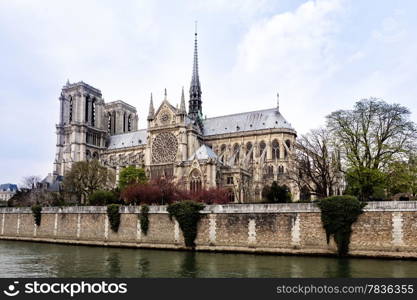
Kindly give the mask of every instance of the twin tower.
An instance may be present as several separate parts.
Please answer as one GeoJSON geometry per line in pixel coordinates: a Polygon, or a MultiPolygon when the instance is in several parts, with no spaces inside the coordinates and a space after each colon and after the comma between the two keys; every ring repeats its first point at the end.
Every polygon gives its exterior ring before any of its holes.
{"type": "MultiPolygon", "coordinates": [[[[60,111],[59,122],[56,126],[57,140],[57,146],[56,155],[54,163],[54,174],[63,176],[71,167],[72,163],[92,159],[99,159],[101,155],[108,147],[110,137],[116,135],[138,131],[138,117],[136,108],[120,100],[105,103],[100,90],[87,84],[82,81],[75,83],[70,83],[68,80],[66,84],[62,89],[59,99],[60,103],[60,111]]],[[[191,83],[189,93],[189,110],[186,118],[192,121],[202,131],[202,114],[201,87],[199,78],[198,65],[197,32],[195,33],[193,67],[191,83]]],[[[151,96],[151,101],[148,118],[155,113],[151,96]]],[[[181,100],[181,108],[186,114],[184,95],[181,100]]]]}

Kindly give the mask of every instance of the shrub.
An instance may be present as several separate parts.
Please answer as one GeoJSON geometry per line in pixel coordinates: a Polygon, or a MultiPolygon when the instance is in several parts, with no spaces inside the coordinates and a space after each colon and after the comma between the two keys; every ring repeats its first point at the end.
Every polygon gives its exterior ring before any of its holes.
{"type": "Polygon", "coordinates": [[[186,247],[195,247],[194,241],[197,235],[198,223],[201,217],[199,211],[205,208],[203,204],[192,201],[183,201],[181,202],[177,202],[169,205],[167,209],[169,213],[170,218],[174,217],[178,222],[183,234],[186,247]]]}
{"type": "Polygon", "coordinates": [[[146,236],[149,228],[149,219],[148,215],[149,211],[149,206],[147,205],[143,205],[142,204],[141,209],[139,216],[138,216],[140,221],[141,231],[146,236]]]}
{"type": "Polygon", "coordinates": [[[277,184],[278,183],[274,181],[271,185],[272,186],[265,186],[262,192],[262,194],[263,198],[267,200],[268,202],[277,203],[286,203],[291,202],[291,194],[287,186],[281,186],[277,184]]]}
{"type": "Polygon", "coordinates": [[[326,233],[327,243],[329,243],[330,237],[333,236],[337,246],[339,256],[343,256],[347,254],[349,249],[350,237],[352,231],[351,226],[357,219],[359,215],[364,211],[362,210],[366,203],[360,202],[355,196],[335,196],[326,198],[319,201],[318,204],[321,210],[321,219],[326,233]]]}
{"type": "Polygon", "coordinates": [[[221,188],[211,188],[207,189],[203,189],[195,193],[188,193],[188,195],[183,199],[188,199],[207,204],[225,204],[230,202],[230,200],[228,196],[229,195],[229,191],[225,189],[221,188]]]}
{"type": "Polygon", "coordinates": [[[97,206],[112,204],[117,203],[118,200],[116,195],[113,192],[109,191],[100,190],[95,192],[89,196],[88,201],[89,205],[99,205],[97,206]]]}
{"type": "Polygon", "coordinates": [[[38,204],[36,204],[31,207],[34,219],[35,224],[38,226],[40,226],[41,222],[41,218],[42,206],[38,204]]]}
{"type": "Polygon", "coordinates": [[[117,232],[120,224],[120,218],[119,205],[117,204],[111,204],[107,206],[107,213],[111,229],[115,232],[117,232]]]}

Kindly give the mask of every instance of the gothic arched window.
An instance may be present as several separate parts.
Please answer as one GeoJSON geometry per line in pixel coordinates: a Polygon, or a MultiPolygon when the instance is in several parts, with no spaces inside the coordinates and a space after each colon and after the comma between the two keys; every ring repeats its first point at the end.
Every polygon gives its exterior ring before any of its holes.
{"type": "MultiPolygon", "coordinates": [[[[289,151],[291,148],[291,142],[288,140],[286,140],[285,143],[289,151]]],[[[288,157],[288,153],[287,149],[284,149],[284,157],[286,158],[288,157]]]]}
{"type": "Polygon", "coordinates": [[[112,117],[111,113],[108,113],[107,117],[108,121],[108,133],[110,133],[111,135],[112,131],[112,117]]]}
{"type": "MultiPolygon", "coordinates": [[[[263,141],[261,141],[259,145],[259,156],[263,156],[261,155],[265,152],[263,151],[266,151],[266,143],[263,141]]],[[[266,153],[265,154],[266,156],[266,153]]]]}
{"type": "Polygon", "coordinates": [[[126,125],[127,121],[126,123],[127,116],[126,112],[124,112],[123,117],[123,132],[126,132],[127,130],[127,123],[126,125]]]}
{"type": "Polygon", "coordinates": [[[269,176],[273,176],[274,173],[274,169],[272,165],[270,166],[268,166],[268,174],[269,176]]]}
{"type": "Polygon", "coordinates": [[[71,96],[70,95],[69,102],[69,121],[71,124],[73,117],[73,100],[71,96]]]}
{"type": "Polygon", "coordinates": [[[280,157],[279,143],[275,138],[272,142],[272,159],[279,159],[280,157]]]}
{"type": "Polygon", "coordinates": [[[85,122],[88,123],[89,121],[89,111],[90,99],[88,95],[85,99],[85,122]]]}
{"type": "Polygon", "coordinates": [[[96,103],[95,99],[92,99],[91,104],[91,125],[94,126],[95,126],[96,116],[96,103]]]}
{"type": "Polygon", "coordinates": [[[246,145],[246,155],[249,156],[248,162],[251,163],[253,160],[253,152],[252,150],[253,146],[251,142],[248,142],[246,145]]]}
{"type": "Polygon", "coordinates": [[[196,193],[200,191],[201,191],[202,187],[201,174],[199,170],[195,169],[190,173],[190,190],[192,193],[196,193]]]}
{"type": "Polygon", "coordinates": [[[224,144],[222,144],[220,148],[220,158],[221,162],[223,162],[224,163],[226,159],[226,145],[224,144]]]}
{"type": "Polygon", "coordinates": [[[240,148],[239,144],[236,143],[233,148],[234,158],[234,164],[237,165],[239,164],[240,148]]]}
{"type": "Polygon", "coordinates": [[[132,117],[131,113],[128,117],[128,126],[127,131],[129,131],[129,133],[132,129],[132,117]]]}

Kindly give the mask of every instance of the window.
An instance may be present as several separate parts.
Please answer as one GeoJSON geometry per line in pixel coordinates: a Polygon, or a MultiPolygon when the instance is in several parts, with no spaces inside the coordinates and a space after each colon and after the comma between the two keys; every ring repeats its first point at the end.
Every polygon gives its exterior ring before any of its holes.
{"type": "Polygon", "coordinates": [[[89,119],[89,110],[90,98],[87,96],[85,99],[85,122],[88,123],[89,119]]]}
{"type": "Polygon", "coordinates": [[[279,174],[283,174],[284,172],[284,167],[283,166],[279,166],[278,168],[278,172],[279,174]]]}
{"type": "Polygon", "coordinates": [[[223,162],[224,164],[226,157],[225,159],[226,153],[226,145],[224,144],[222,144],[220,150],[220,158],[221,162],[223,162]]]}
{"type": "Polygon", "coordinates": [[[201,191],[202,187],[201,175],[199,170],[195,169],[191,172],[190,177],[190,191],[194,193],[201,191]]]}
{"type": "Polygon", "coordinates": [[[234,184],[234,182],[233,177],[229,176],[228,178],[227,176],[227,184],[234,184]]]}
{"type": "Polygon", "coordinates": [[[126,112],[124,112],[123,117],[123,132],[126,132],[127,130],[126,122],[127,116],[126,112]]]}
{"type": "MultiPolygon", "coordinates": [[[[291,142],[288,140],[286,140],[285,143],[288,149],[290,150],[291,148],[291,142]]],[[[284,149],[284,157],[286,158],[288,157],[288,153],[287,149],[284,149]]]]}
{"type": "Polygon", "coordinates": [[[71,96],[70,95],[69,102],[69,120],[70,124],[72,122],[73,112],[73,100],[71,96]]]}
{"type": "Polygon", "coordinates": [[[234,164],[237,165],[239,164],[240,148],[239,144],[235,144],[233,148],[234,156],[234,164]]]}
{"type": "Polygon", "coordinates": [[[108,123],[108,133],[111,134],[112,132],[112,117],[111,113],[108,113],[107,117],[108,123]]]}
{"type": "Polygon", "coordinates": [[[128,126],[127,130],[130,132],[132,129],[132,115],[129,115],[128,118],[128,126]]]}
{"type": "Polygon", "coordinates": [[[233,190],[229,190],[228,195],[229,202],[234,202],[235,200],[234,194],[233,190]]]}
{"type": "Polygon", "coordinates": [[[252,149],[253,147],[251,142],[248,142],[246,145],[246,156],[250,156],[248,158],[248,162],[251,163],[252,163],[253,159],[253,153],[252,149]]]}
{"type": "Polygon", "coordinates": [[[96,108],[96,103],[95,99],[92,99],[91,104],[91,125],[94,126],[95,126],[96,108]]]}
{"type": "Polygon", "coordinates": [[[261,155],[265,152],[263,151],[266,151],[266,145],[264,141],[261,141],[259,145],[259,156],[263,156],[261,155]]]}
{"type": "Polygon", "coordinates": [[[276,159],[275,160],[280,158],[279,142],[275,139],[272,142],[272,159],[276,159]]]}

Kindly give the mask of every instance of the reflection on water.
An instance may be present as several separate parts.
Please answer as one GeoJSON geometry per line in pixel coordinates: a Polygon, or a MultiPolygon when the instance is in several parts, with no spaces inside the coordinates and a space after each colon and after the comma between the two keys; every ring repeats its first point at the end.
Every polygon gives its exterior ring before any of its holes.
{"type": "Polygon", "coordinates": [[[306,277],[417,277],[417,261],[386,260],[368,259],[344,259],[320,257],[238,254],[191,252],[95,247],[63,245],[0,240],[0,277],[144,277],[185,277],[189,278],[210,277],[306,277]]]}

